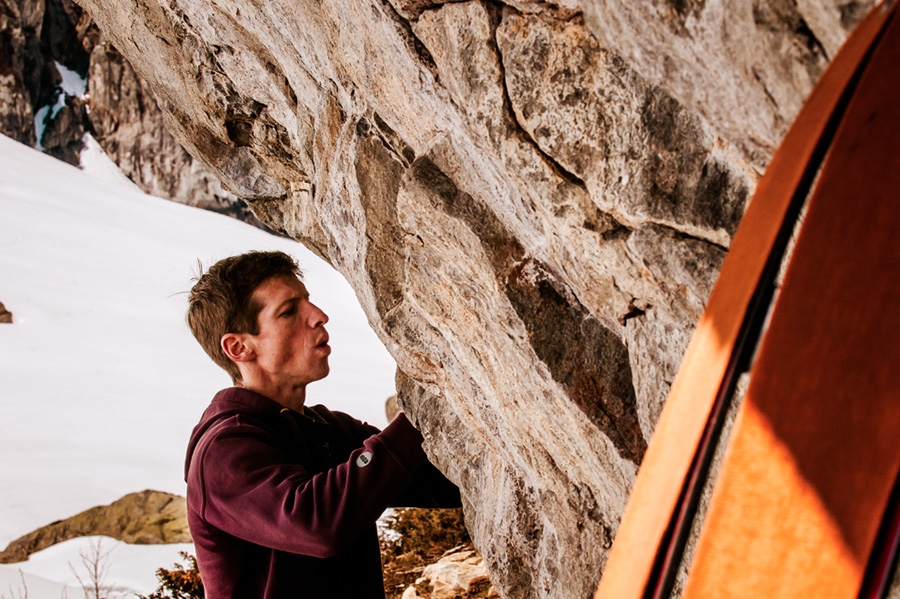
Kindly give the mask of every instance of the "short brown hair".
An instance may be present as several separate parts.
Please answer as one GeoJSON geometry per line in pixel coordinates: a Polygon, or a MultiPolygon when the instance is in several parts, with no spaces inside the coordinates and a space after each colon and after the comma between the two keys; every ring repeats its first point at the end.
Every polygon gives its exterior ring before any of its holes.
{"type": "Polygon", "coordinates": [[[187,322],[194,336],[214,362],[228,372],[234,382],[241,380],[241,374],[236,364],[221,349],[221,338],[228,333],[247,333],[254,335],[259,333],[258,315],[262,307],[258,302],[253,301],[253,293],[264,282],[272,278],[284,276],[302,279],[302,273],[296,261],[284,252],[262,252],[255,251],[219,260],[205,274],[201,272],[190,292],[187,322]]]}

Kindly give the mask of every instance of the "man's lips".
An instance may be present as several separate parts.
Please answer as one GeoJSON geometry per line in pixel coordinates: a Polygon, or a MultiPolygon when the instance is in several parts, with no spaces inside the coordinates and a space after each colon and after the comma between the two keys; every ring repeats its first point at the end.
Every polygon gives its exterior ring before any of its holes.
{"type": "Polygon", "coordinates": [[[327,334],[326,336],[322,338],[318,344],[316,346],[317,348],[330,350],[331,349],[329,345],[328,344],[329,340],[329,336],[327,334]]]}

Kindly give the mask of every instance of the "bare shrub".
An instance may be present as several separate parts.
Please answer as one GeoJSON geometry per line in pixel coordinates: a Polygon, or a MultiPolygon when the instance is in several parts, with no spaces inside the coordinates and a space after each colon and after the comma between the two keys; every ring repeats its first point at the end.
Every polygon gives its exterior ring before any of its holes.
{"type": "Polygon", "coordinates": [[[103,539],[98,537],[91,540],[88,551],[78,550],[84,574],[80,574],[76,567],[69,562],[70,568],[82,588],[85,599],[113,599],[126,595],[122,591],[113,585],[106,583],[110,566],[110,561],[109,557],[115,546],[108,549],[103,549],[103,539]]]}

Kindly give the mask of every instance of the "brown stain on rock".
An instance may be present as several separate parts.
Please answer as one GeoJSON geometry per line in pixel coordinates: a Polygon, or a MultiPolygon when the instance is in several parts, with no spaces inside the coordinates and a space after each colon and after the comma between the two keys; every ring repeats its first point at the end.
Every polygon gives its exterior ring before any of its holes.
{"type": "Polygon", "coordinates": [[[655,87],[649,90],[640,111],[640,122],[648,142],[648,151],[643,161],[643,186],[648,209],[652,214],[682,222],[691,223],[711,229],[723,229],[733,236],[742,215],[749,191],[744,183],[711,156],[710,150],[704,142],[700,120],[661,88],[655,87]]]}

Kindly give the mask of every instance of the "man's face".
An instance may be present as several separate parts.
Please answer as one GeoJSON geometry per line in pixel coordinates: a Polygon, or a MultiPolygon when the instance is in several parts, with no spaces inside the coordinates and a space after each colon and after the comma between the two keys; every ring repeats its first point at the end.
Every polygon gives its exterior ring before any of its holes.
{"type": "Polygon", "coordinates": [[[284,276],[270,279],[262,283],[253,293],[253,299],[262,306],[258,316],[259,334],[250,337],[258,366],[271,382],[279,386],[299,387],[323,378],[329,374],[328,357],[332,351],[328,343],[329,337],[323,325],[329,320],[325,313],[309,301],[309,294],[303,283],[296,278],[284,276]]]}

